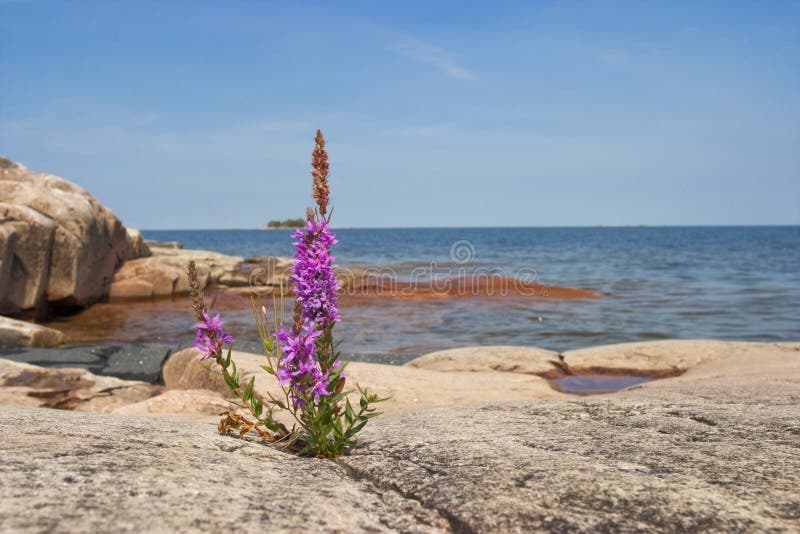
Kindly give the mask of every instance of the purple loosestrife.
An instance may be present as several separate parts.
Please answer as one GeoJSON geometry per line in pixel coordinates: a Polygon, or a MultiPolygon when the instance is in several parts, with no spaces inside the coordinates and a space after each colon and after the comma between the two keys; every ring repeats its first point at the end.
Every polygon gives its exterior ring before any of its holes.
{"type": "MultiPolygon", "coordinates": [[[[340,285],[335,276],[331,251],[337,240],[329,228],[331,217],[328,177],[329,167],[324,137],[318,129],[312,158],[313,194],[317,209],[308,208],[306,227],[293,233],[295,254],[290,277],[296,293],[292,325],[288,330],[282,325],[274,332],[270,325],[284,320],[275,301],[275,317],[270,322],[265,308],[253,298],[253,310],[267,362],[262,368],[277,378],[285,396],[282,401],[269,394],[264,398],[254,391],[255,376],[243,385],[229,349],[227,357],[222,356],[223,345],[233,343],[233,338],[222,329],[223,324],[218,315],[211,318],[203,299],[203,284],[194,262],[189,262],[188,275],[193,308],[197,318],[197,336],[194,345],[202,351],[202,359],[214,359],[225,382],[249,415],[234,411],[223,412],[218,430],[222,435],[235,430],[242,436],[253,430],[277,446],[305,455],[334,458],[356,443],[356,436],[372,418],[381,414],[371,405],[384,400],[357,385],[360,397],[355,409],[347,396],[354,392],[345,390],[344,363],[338,359],[337,345],[333,338],[333,329],[339,319],[338,296],[340,285]],[[273,410],[285,410],[300,424],[290,428],[273,417],[273,410]]],[[[283,310],[283,291],[279,308],[283,310]]]]}
{"type": "Polygon", "coordinates": [[[336,279],[333,267],[334,256],[330,255],[330,250],[337,242],[335,235],[330,231],[326,222],[308,220],[305,230],[298,230],[293,234],[295,251],[295,258],[291,276],[297,296],[297,301],[302,305],[302,316],[323,330],[339,320],[338,309],[338,293],[340,286],[336,279]]]}
{"type": "Polygon", "coordinates": [[[202,320],[195,325],[197,332],[195,341],[193,347],[200,349],[202,352],[201,361],[210,358],[218,356],[221,352],[224,344],[230,344],[234,341],[233,337],[222,329],[223,323],[217,315],[212,318],[208,313],[201,313],[202,320]]]}
{"type": "Polygon", "coordinates": [[[307,399],[313,399],[315,404],[319,403],[320,397],[326,396],[330,394],[327,389],[330,372],[322,372],[319,363],[315,358],[317,341],[322,331],[316,330],[310,323],[305,322],[298,332],[290,332],[281,327],[275,334],[275,339],[282,347],[282,354],[276,374],[281,385],[289,385],[292,399],[295,406],[304,407],[307,399]]]}

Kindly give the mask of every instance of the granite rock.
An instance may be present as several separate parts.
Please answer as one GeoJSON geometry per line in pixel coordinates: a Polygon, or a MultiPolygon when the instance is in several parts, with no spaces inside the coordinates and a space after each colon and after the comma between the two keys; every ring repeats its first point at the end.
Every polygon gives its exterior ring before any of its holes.
{"type": "MultiPolygon", "coordinates": [[[[381,417],[367,425],[353,454],[334,461],[290,457],[253,439],[217,435],[214,424],[129,416],[92,414],[6,407],[0,413],[0,455],[0,531],[208,531],[265,529],[272,531],[635,532],[796,532],[800,527],[800,456],[800,350],[783,345],[758,354],[737,354],[698,365],[683,376],[656,381],[612,395],[452,407],[381,417]]],[[[143,404],[150,415],[157,398],[143,404]]],[[[514,373],[490,372],[497,378],[514,373]]]]}
{"type": "Polygon", "coordinates": [[[0,226],[4,228],[0,242],[0,257],[3,261],[0,271],[0,302],[0,313],[17,313],[31,309],[40,314],[52,308],[66,308],[88,305],[106,296],[115,270],[129,255],[128,233],[118,218],[84,189],[62,178],[48,174],[34,172],[6,158],[0,158],[0,226]]]}

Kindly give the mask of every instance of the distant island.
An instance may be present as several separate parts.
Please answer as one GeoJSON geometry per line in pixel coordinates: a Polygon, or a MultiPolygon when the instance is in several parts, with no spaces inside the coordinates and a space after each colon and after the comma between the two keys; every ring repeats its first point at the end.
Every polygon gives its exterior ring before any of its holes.
{"type": "Polygon", "coordinates": [[[261,228],[263,229],[282,229],[301,228],[305,226],[306,220],[302,218],[290,218],[283,220],[271,220],[267,222],[268,223],[261,228]]]}

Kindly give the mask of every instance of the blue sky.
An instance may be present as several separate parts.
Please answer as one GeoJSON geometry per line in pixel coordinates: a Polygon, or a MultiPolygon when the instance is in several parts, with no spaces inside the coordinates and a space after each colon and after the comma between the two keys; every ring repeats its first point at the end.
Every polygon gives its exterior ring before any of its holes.
{"type": "Polygon", "coordinates": [[[59,174],[85,187],[134,228],[242,228],[259,226],[268,219],[301,216],[310,201],[309,161],[316,127],[322,128],[329,142],[335,223],[342,226],[539,226],[618,224],[800,224],[800,2],[245,2],[0,0],[0,153],[35,169],[59,174]]]}

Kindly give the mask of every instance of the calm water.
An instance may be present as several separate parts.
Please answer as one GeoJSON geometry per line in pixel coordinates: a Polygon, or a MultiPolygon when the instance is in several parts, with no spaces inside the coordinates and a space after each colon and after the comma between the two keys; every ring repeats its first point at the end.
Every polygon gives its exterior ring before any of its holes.
{"type": "MultiPolygon", "coordinates": [[[[336,255],[340,265],[378,265],[396,268],[402,277],[424,265],[446,274],[451,269],[487,268],[529,278],[533,272],[540,283],[598,290],[608,294],[608,298],[576,301],[509,298],[504,300],[473,298],[420,302],[397,301],[345,307],[339,331],[344,338],[343,351],[353,358],[400,362],[431,350],[460,346],[498,344],[533,345],[560,351],[598,344],[668,338],[706,338],[773,341],[800,340],[800,227],[497,228],[431,229],[340,229],[336,255]]],[[[198,248],[245,256],[274,255],[288,256],[292,254],[290,231],[216,230],[212,231],[145,231],[146,239],[181,241],[186,248],[198,248]]],[[[245,346],[249,335],[249,309],[241,313],[227,312],[229,322],[245,346]]]]}

